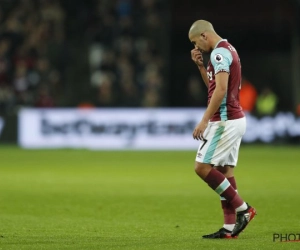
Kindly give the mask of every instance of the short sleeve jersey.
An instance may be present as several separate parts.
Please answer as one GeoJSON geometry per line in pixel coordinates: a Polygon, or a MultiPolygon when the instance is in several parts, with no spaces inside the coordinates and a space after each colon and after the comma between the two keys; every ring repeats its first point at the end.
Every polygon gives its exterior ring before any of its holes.
{"type": "Polygon", "coordinates": [[[216,87],[215,76],[217,74],[220,72],[226,72],[229,74],[229,78],[227,92],[220,106],[220,107],[210,120],[211,121],[218,121],[223,120],[223,121],[236,119],[244,117],[244,114],[241,107],[239,99],[239,93],[241,85],[241,68],[240,59],[238,54],[236,50],[226,39],[222,39],[216,46],[212,52],[211,51],[210,59],[207,66],[207,75],[209,80],[208,93],[208,105],[216,87]]]}

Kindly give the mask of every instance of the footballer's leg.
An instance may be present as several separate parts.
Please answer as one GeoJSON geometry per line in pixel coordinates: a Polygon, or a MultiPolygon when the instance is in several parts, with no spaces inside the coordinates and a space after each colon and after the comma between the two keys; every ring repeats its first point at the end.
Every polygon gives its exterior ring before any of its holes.
{"type": "MultiPolygon", "coordinates": [[[[223,227],[216,232],[210,234],[204,235],[203,234],[203,238],[213,239],[220,238],[224,238],[228,239],[233,238],[237,238],[237,236],[233,237],[232,236],[232,232],[236,223],[236,213],[235,209],[224,197],[220,196],[221,201],[221,205],[223,212],[224,219],[224,223],[223,227]]],[[[237,189],[233,171],[235,167],[231,166],[215,166],[213,167],[224,175],[235,190],[237,191],[237,189]]]]}
{"type": "MultiPolygon", "coordinates": [[[[247,209],[236,213],[235,209],[225,198],[221,196],[221,200],[224,217],[224,223],[223,228],[224,228],[231,231],[232,232],[232,236],[233,238],[237,238],[237,237],[254,217],[256,214],[256,210],[252,207],[247,204],[247,209]]],[[[223,167],[216,167],[217,170],[223,173],[233,187],[236,191],[237,193],[237,188],[233,172],[234,168],[233,166],[225,166],[223,167]]]]}
{"type": "MultiPolygon", "coordinates": [[[[236,166],[238,161],[239,150],[243,134],[245,133],[246,127],[245,118],[227,121],[228,135],[230,134],[232,138],[236,138],[232,142],[230,152],[225,162],[225,167],[223,168],[218,168],[219,171],[223,172],[230,182],[233,187],[237,190],[236,185],[234,178],[229,178],[234,176],[233,172],[234,168],[230,168],[226,167],[227,166],[236,166]],[[234,133],[233,131],[238,131],[238,133],[234,133]]],[[[234,237],[238,236],[240,232],[242,232],[249,223],[254,217],[256,214],[256,210],[247,203],[246,202],[247,208],[244,210],[244,206],[236,208],[236,223],[233,230],[232,235],[234,237]]]]}
{"type": "MultiPolygon", "coordinates": [[[[200,177],[219,195],[225,198],[231,205],[235,209],[239,207],[243,210],[248,209],[246,204],[237,193],[228,180],[223,174],[214,168],[209,164],[204,163],[196,162],[195,168],[196,174],[200,177]]],[[[203,238],[209,238],[213,239],[220,238],[231,238],[232,230],[228,230],[222,227],[220,230],[215,233],[203,236],[203,238]]]]}
{"type": "MultiPolygon", "coordinates": [[[[237,215],[236,222],[232,232],[232,236],[237,236],[247,225],[254,216],[256,211],[248,205],[239,195],[236,191],[236,186],[232,185],[226,176],[231,180],[234,185],[233,179],[230,179],[233,175],[233,168],[225,167],[222,172],[220,172],[212,166],[236,165],[236,161],[231,164],[231,162],[227,162],[233,147],[236,152],[238,152],[240,141],[243,133],[240,133],[239,123],[244,123],[244,120],[239,120],[213,123],[208,127],[206,135],[204,135],[205,140],[199,146],[196,158],[195,171],[218,195],[222,197],[234,208],[237,215]],[[230,137],[230,140],[226,139],[230,137]]],[[[222,228],[219,231],[212,235],[208,235],[203,238],[229,238],[228,235],[229,230],[222,228]]],[[[236,154],[236,160],[238,155],[236,154]]]]}
{"type": "MultiPolygon", "coordinates": [[[[236,223],[236,213],[235,209],[224,197],[220,196],[222,210],[223,210],[224,223],[223,228],[224,228],[232,232],[236,223]]],[[[232,166],[223,166],[225,167],[219,166],[215,166],[214,168],[223,174],[227,179],[231,185],[235,190],[237,193],[237,187],[236,182],[234,176],[234,167],[232,166]]]]}

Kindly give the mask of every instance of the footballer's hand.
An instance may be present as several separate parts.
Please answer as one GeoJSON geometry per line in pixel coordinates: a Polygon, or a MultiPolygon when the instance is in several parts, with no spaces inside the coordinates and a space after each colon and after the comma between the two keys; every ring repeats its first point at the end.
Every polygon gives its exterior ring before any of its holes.
{"type": "Polygon", "coordinates": [[[202,120],[195,128],[193,132],[193,138],[197,140],[204,140],[205,138],[203,136],[204,132],[208,125],[208,122],[202,120]]]}
{"type": "Polygon", "coordinates": [[[191,50],[191,56],[192,60],[196,63],[198,67],[202,67],[204,66],[202,53],[198,50],[200,49],[194,48],[195,49],[191,50]]]}

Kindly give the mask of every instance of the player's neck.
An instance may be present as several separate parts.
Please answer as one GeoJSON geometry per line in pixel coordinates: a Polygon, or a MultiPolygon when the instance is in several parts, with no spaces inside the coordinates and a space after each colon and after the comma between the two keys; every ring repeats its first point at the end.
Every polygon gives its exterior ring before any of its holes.
{"type": "Polygon", "coordinates": [[[223,38],[218,35],[216,35],[212,37],[211,40],[211,49],[213,50],[216,46],[223,38]]]}

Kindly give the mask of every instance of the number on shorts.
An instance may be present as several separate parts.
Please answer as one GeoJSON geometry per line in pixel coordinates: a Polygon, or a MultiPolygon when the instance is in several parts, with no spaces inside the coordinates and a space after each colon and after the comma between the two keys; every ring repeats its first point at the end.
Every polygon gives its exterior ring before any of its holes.
{"type": "Polygon", "coordinates": [[[207,140],[205,139],[202,140],[204,141],[201,147],[200,146],[200,150],[204,147],[207,142],[207,140]]]}

